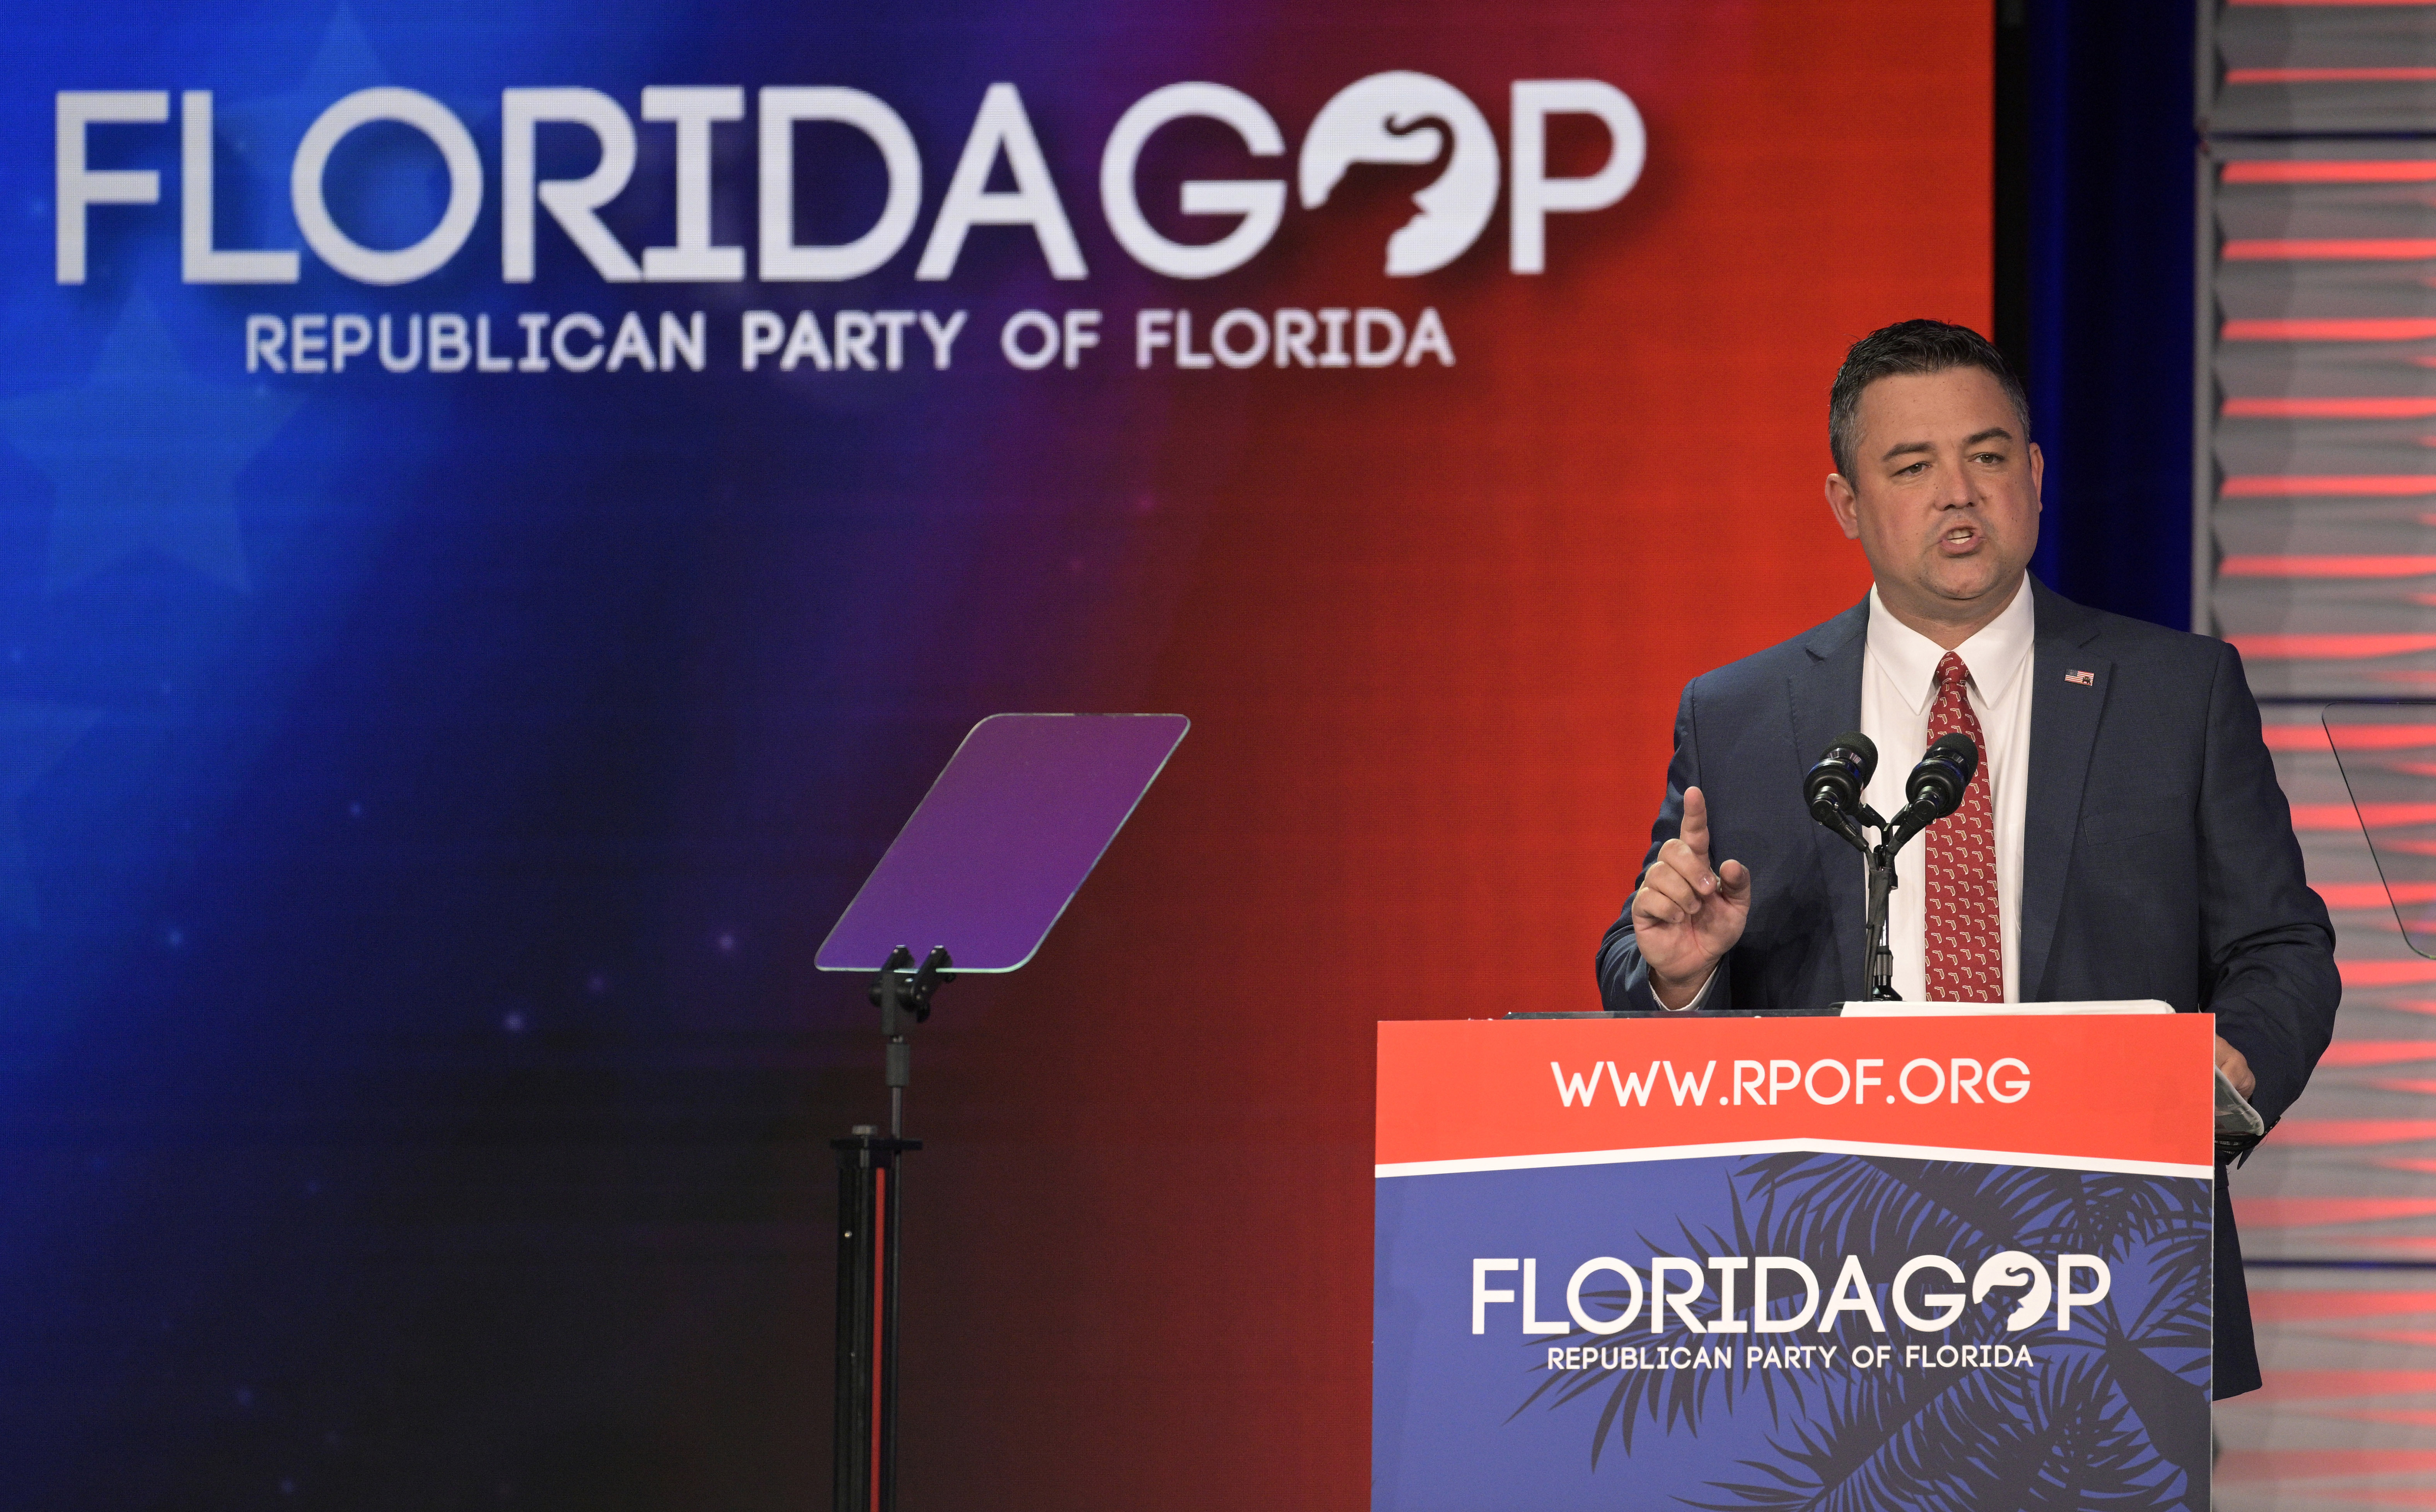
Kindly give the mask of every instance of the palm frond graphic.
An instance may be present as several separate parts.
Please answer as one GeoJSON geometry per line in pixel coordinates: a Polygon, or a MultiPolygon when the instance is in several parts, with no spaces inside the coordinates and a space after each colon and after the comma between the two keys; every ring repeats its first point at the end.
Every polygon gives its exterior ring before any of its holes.
{"type": "Polygon", "coordinates": [[[2189,1504],[2193,1481],[2160,1451],[2094,1359],[2065,1357],[2037,1374],[1973,1374],[1942,1388],[1922,1384],[1932,1377],[1901,1378],[1893,1390],[1847,1392],[1821,1421],[1798,1425],[1792,1439],[1775,1444],[1778,1459],[1743,1461],[1752,1479],[1712,1483],[1721,1499],[1689,1503],[1709,1512],[1762,1508],[1786,1512],[1973,1512],[1998,1507],[2031,1512],[2104,1512],[2189,1504]]]}
{"type": "MultiPolygon", "coordinates": [[[[1886,1282],[1905,1259],[1934,1252],[1964,1263],[2002,1249],[2101,1254],[2115,1271],[2115,1291],[2101,1307],[2077,1309],[2069,1334],[2047,1324],[2019,1335],[2003,1329],[2010,1302],[1992,1297],[1926,1343],[2034,1345],[2041,1364],[2035,1370],[1812,1374],[1732,1364],[1695,1370],[1636,1371],[1598,1366],[1543,1373],[1509,1419],[1536,1404],[1560,1411],[1587,1398],[1600,1401],[1590,1448],[1594,1469],[1610,1441],[1629,1457],[1637,1423],[1696,1433],[1703,1416],[1757,1396],[1772,1426],[1771,1459],[1744,1462],[1749,1477],[1712,1485],[1724,1500],[1687,1503],[1703,1508],[1800,1508],[1806,1512],[1881,1512],[1991,1506],[2107,1508],[2195,1505],[2205,1484],[2211,1191],[2198,1179],[2000,1167],[1888,1157],[1789,1153],[1744,1158],[1730,1166],[1731,1234],[1679,1225],[1680,1247],[1643,1253],[1805,1256],[1826,1279],[1846,1255],[1858,1256],[1892,1325],[1886,1282]]],[[[1804,1342],[1879,1343],[1864,1321],[1846,1315],[1830,1334],[1803,1333],[1804,1342]]],[[[1632,1332],[1645,1347],[1710,1343],[1671,1317],[1661,1333],[1632,1332]]],[[[1577,1330],[1532,1345],[1613,1343],[1577,1330]]],[[[1622,1289],[1583,1295],[1619,1308],[1628,1297],[1622,1289]]],[[[1777,1297],[1772,1315],[1790,1316],[1796,1300],[1777,1297]]]]}

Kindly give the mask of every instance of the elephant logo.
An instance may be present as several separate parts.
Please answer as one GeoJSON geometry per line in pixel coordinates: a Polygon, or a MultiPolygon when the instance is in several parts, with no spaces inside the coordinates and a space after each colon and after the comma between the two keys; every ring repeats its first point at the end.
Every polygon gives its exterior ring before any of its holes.
{"type": "Polygon", "coordinates": [[[2046,1271],[2036,1259],[2016,1249],[1992,1255],[1977,1267],[1971,1293],[1974,1303],[1983,1300],[1992,1287],[2027,1287],[2028,1291],[2006,1323],[2008,1331],[2020,1331],[2032,1326],[2046,1311],[2052,1298],[2052,1286],[2046,1271]]]}
{"type": "Polygon", "coordinates": [[[1394,70],[1369,76],[1338,92],[1319,113],[1304,140],[1298,165],[1300,199],[1305,210],[1322,206],[1353,163],[1421,165],[1433,162],[1453,139],[1446,167],[1436,181],[1413,197],[1420,212],[1388,238],[1386,271],[1389,276],[1416,276],[1440,269],[1467,251],[1483,233],[1497,202],[1500,179],[1499,150],[1488,124],[1472,101],[1459,90],[1432,75],[1394,70]]]}

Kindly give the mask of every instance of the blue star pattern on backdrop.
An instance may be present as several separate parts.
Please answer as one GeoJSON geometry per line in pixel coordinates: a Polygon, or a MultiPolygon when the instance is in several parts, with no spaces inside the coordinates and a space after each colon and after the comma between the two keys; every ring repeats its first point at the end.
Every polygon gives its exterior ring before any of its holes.
{"type": "MultiPolygon", "coordinates": [[[[350,6],[338,6],[309,62],[292,89],[238,102],[215,102],[218,136],[264,175],[265,184],[277,191],[274,201],[284,206],[287,159],[312,120],[335,101],[358,90],[399,82],[385,68],[350,6]]],[[[281,223],[292,232],[292,224],[282,215],[281,223]]]]}
{"type": "MultiPolygon", "coordinates": [[[[207,383],[193,375],[154,304],[140,291],[130,296],[83,384],[0,401],[0,435],[51,479],[54,493],[46,551],[45,585],[55,594],[129,559],[154,557],[238,594],[252,585],[235,500],[235,478],[304,402],[299,394],[207,383]]],[[[0,921],[34,928],[41,919],[19,805],[99,718],[99,711],[53,703],[0,701],[0,921]]]]}
{"type": "MultiPolygon", "coordinates": [[[[276,94],[215,100],[216,139],[222,148],[218,175],[244,189],[220,194],[220,246],[300,249],[303,243],[288,209],[288,168],[297,147],[312,122],[333,103],[357,91],[399,83],[383,62],[349,5],[336,9],[312,58],[293,86],[276,94]],[[257,225],[248,226],[232,203],[255,205],[257,225]]],[[[348,228],[370,245],[404,245],[416,240],[440,218],[446,201],[445,179],[435,171],[385,181],[382,194],[348,207],[348,228]]]]}
{"type": "Polygon", "coordinates": [[[47,551],[48,585],[54,590],[73,585],[130,556],[152,550],[239,593],[251,585],[235,497],[235,478],[303,402],[301,396],[268,389],[231,388],[199,381],[174,348],[168,330],[147,296],[132,294],[83,386],[0,401],[0,433],[53,479],[55,495],[47,551]]]}

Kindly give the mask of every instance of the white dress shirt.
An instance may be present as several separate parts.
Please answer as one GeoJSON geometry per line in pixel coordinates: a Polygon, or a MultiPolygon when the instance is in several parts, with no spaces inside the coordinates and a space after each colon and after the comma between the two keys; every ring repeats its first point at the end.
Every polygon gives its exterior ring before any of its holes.
{"type": "MultiPolygon", "coordinates": [[[[2026,578],[2006,609],[1956,650],[1969,673],[1965,690],[1981,728],[1981,766],[1990,778],[1992,800],[2005,1002],[2019,1002],[2018,947],[2031,707],[2029,669],[2036,632],[2033,600],[2026,578]]],[[[1905,804],[1905,781],[1928,743],[1927,729],[1943,650],[1888,612],[1873,585],[1870,596],[1859,727],[1878,748],[1879,763],[1864,801],[1889,820],[1905,804]]],[[[1888,918],[1895,991],[1907,1002],[1926,999],[1924,878],[1926,830],[1899,852],[1888,918]]],[[[1703,1006],[1716,979],[1714,971],[1683,1011],[1703,1006]]],[[[1855,853],[1852,886],[1866,888],[1867,863],[1855,853]]]]}
{"type": "MultiPolygon", "coordinates": [[[[1969,672],[1967,695],[1981,728],[1981,766],[1991,780],[2005,1002],[2019,1002],[2019,930],[2031,707],[2030,667],[2035,632],[2033,600],[2025,581],[2009,606],[1956,650],[1969,672]]],[[[1901,622],[1884,607],[1873,586],[1870,594],[1859,727],[1878,747],[1880,764],[1866,792],[1866,803],[1889,820],[1904,804],[1904,783],[1928,742],[1928,724],[1942,648],[1901,622]]],[[[1925,1000],[1924,866],[1932,826],[1899,852],[1888,916],[1895,990],[1906,1002],[1925,1000]]],[[[1865,886],[1866,863],[1853,856],[1853,887],[1865,886]]]]}

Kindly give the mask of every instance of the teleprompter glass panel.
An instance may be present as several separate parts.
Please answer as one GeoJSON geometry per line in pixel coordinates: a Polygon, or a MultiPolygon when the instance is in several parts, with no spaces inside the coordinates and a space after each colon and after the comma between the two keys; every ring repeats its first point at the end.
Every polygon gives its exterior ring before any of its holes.
{"type": "Polygon", "coordinates": [[[2436,701],[2329,704],[2322,716],[2349,795],[2406,942],[2416,954],[2436,959],[2436,701]]]}
{"type": "Polygon", "coordinates": [[[822,946],[814,963],[821,970],[879,971],[897,946],[910,947],[917,961],[944,945],[957,972],[1008,972],[1027,964],[1187,732],[1190,721],[1181,715],[1000,714],[973,727],[822,946]]]}

